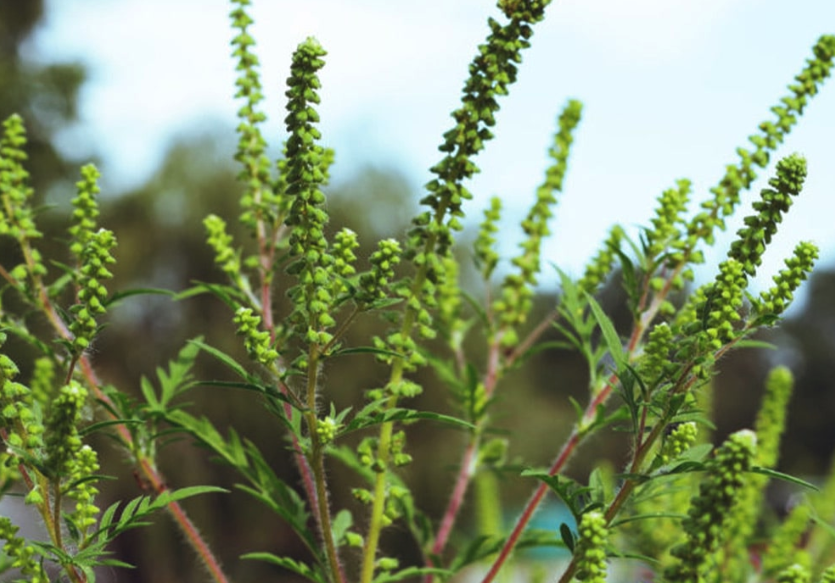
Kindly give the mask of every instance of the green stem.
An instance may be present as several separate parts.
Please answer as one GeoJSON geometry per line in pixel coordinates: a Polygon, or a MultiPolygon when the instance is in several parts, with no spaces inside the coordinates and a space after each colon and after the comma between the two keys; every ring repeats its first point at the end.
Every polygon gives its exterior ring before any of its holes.
{"type": "Polygon", "coordinates": [[[317,344],[312,344],[309,349],[308,356],[307,409],[305,416],[311,443],[310,464],[313,474],[315,486],[318,511],[318,520],[320,527],[320,534],[325,548],[332,581],[336,583],[345,583],[334,539],[328,499],[328,493],[324,467],[324,448],[317,430],[318,419],[316,412],[316,403],[319,361],[319,353],[317,344]]]}

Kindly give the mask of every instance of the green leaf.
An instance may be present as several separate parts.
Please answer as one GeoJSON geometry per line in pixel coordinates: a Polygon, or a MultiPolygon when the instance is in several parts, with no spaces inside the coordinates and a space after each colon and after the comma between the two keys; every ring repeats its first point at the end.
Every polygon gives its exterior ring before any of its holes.
{"type": "Polygon", "coordinates": [[[340,434],[340,435],[386,422],[426,420],[433,421],[461,428],[472,429],[476,428],[471,423],[455,417],[438,413],[404,408],[393,408],[388,410],[367,414],[358,413],[340,434]]]}
{"type": "Polygon", "coordinates": [[[242,559],[249,559],[265,561],[284,568],[301,576],[317,583],[326,583],[326,579],[321,571],[311,566],[288,557],[280,557],[271,553],[265,552],[252,552],[241,556],[242,559]]]}
{"type": "Polygon", "coordinates": [[[105,307],[110,307],[127,298],[139,295],[162,295],[173,298],[177,298],[178,294],[170,290],[159,288],[132,288],[134,289],[121,290],[114,293],[103,302],[105,307]]]}
{"type": "Polygon", "coordinates": [[[803,487],[817,492],[820,491],[818,487],[802,479],[771,469],[759,466],[753,466],[750,471],[759,474],[791,483],[799,485],[803,487]]]}
{"type": "Polygon", "coordinates": [[[384,573],[378,576],[374,579],[374,583],[388,583],[394,581],[399,581],[411,577],[416,577],[424,575],[452,576],[453,572],[445,569],[421,567],[408,567],[408,568],[392,573],[384,573]]]}
{"type": "Polygon", "coordinates": [[[585,294],[593,315],[599,325],[608,350],[615,362],[618,370],[620,370],[626,361],[621,340],[616,331],[611,319],[607,316],[598,303],[589,293],[585,294]]]}
{"type": "Polygon", "coordinates": [[[334,351],[331,355],[332,357],[356,354],[370,354],[400,358],[401,356],[399,353],[392,351],[369,346],[364,346],[362,347],[357,347],[345,348],[334,351]]]}
{"type": "Polygon", "coordinates": [[[199,338],[190,340],[189,343],[193,344],[212,355],[213,356],[228,367],[240,377],[253,384],[257,384],[257,379],[249,374],[244,367],[239,364],[233,357],[203,342],[199,338]]]}
{"type": "Polygon", "coordinates": [[[575,543],[574,534],[570,528],[565,522],[560,524],[559,532],[560,531],[561,538],[566,547],[573,553],[575,548],[575,543]]]}

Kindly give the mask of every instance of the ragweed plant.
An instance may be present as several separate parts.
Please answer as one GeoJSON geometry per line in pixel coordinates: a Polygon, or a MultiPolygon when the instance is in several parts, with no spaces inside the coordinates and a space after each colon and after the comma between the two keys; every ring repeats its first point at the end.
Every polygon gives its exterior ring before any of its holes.
{"type": "MultiPolygon", "coordinates": [[[[25,166],[23,121],[15,115],[6,120],[0,144],[0,235],[16,244],[16,256],[2,266],[1,341],[14,334],[38,352],[25,377],[11,357],[0,353],[0,433],[6,445],[0,470],[0,493],[20,493],[45,526],[45,540],[25,540],[10,519],[0,519],[4,569],[15,569],[27,581],[93,581],[96,566],[122,564],[108,555],[108,542],[158,509],[167,508],[214,582],[229,581],[178,500],[218,489],[202,485],[171,491],[155,465],[164,434],[186,432],[239,475],[239,486],[290,528],[309,552],[306,561],[255,548],[243,558],[264,561],[317,583],[381,583],[419,577],[430,583],[472,568],[487,583],[514,562],[517,547],[556,546],[567,552],[558,580],[605,581],[611,561],[630,556],[656,582],[833,580],[833,503],[827,494],[803,498],[783,521],[765,521],[764,487],[775,477],[810,486],[774,470],[793,378],[788,368],[772,371],[754,429],[735,432],[715,448],[705,438],[709,415],[701,409],[720,358],[780,319],[819,254],[813,243],[800,241],[769,289],[755,296],[748,290],[782,218],[803,188],[807,162],[797,153],[780,159],[711,281],[693,289],[693,270],[752,184],[830,73],[835,55],[835,36],[823,36],[785,95],[693,213],[693,185],[681,178],[659,196],[656,211],[636,238],[617,224],[576,281],[560,271],[542,276],[542,245],[562,189],[583,105],[570,99],[556,121],[549,166],[521,226],[525,237],[508,270],[498,277],[500,198],[490,200],[470,253],[479,271],[482,294],[461,290],[457,234],[462,230],[476,156],[492,137],[501,98],[509,93],[537,24],[545,18],[548,0],[501,0],[469,69],[452,127],[444,134],[420,210],[403,238],[377,241],[368,257],[358,258],[361,240],[350,227],[332,230],[326,192],[334,153],[322,144],[318,106],[326,91],[319,79],[328,51],[312,36],[298,44],[287,81],[284,154],[271,163],[262,129],[266,116],[247,0],[235,0],[231,15],[239,113],[237,159],[242,193],[238,220],[252,242],[235,241],[225,216],[205,217],[206,238],[222,282],[199,283],[176,298],[210,292],[225,303],[247,360],[244,364],[198,337],[187,344],[154,381],[141,379],[141,400],[98,380],[88,356],[110,307],[135,292],[110,292],[116,234],[99,227],[97,169],[85,165],[73,204],[68,257],[47,262],[37,247],[42,237],[25,166]],[[579,353],[588,370],[587,402],[573,401],[577,417],[549,467],[522,469],[537,485],[515,522],[505,531],[496,473],[519,472],[505,460],[512,434],[497,438],[496,402],[507,376],[535,353],[555,347],[542,338],[548,331],[560,335],[556,345],[579,353]],[[239,380],[204,383],[247,389],[277,420],[299,474],[299,486],[282,481],[244,428],[218,429],[212,420],[192,412],[180,397],[196,386],[191,367],[201,352],[219,361],[239,380]],[[414,463],[407,426],[420,420],[442,423],[462,433],[460,458],[445,509],[439,517],[422,513],[403,469],[414,463]],[[126,452],[145,494],[123,505],[98,508],[100,461],[87,436],[106,430],[126,452]],[[614,427],[628,434],[631,448],[618,469],[600,465],[582,482],[566,476],[567,465],[589,438],[614,427]],[[334,358],[353,358],[373,354],[384,372],[353,406],[338,409],[328,371],[334,358]],[[626,291],[629,329],[621,334],[594,296],[617,269],[626,291]],[[431,367],[457,408],[453,416],[416,408],[414,399],[424,391],[418,371],[431,367]],[[560,499],[574,519],[550,530],[529,528],[533,514],[551,492],[560,499]],[[549,314],[532,324],[535,286],[549,278],[559,284],[559,300],[549,314]],[[393,526],[412,535],[421,559],[409,563],[382,544],[393,526]],[[387,328],[358,346],[348,333],[357,319],[379,316],[387,328]],[[472,489],[481,520],[469,542],[457,519],[472,489]],[[328,466],[345,464],[356,479],[336,484],[328,466]],[[336,508],[336,490],[352,493],[356,506],[336,508]],[[29,328],[34,317],[49,323],[49,332],[29,328]]],[[[835,492],[835,470],[821,491],[835,492]]]]}

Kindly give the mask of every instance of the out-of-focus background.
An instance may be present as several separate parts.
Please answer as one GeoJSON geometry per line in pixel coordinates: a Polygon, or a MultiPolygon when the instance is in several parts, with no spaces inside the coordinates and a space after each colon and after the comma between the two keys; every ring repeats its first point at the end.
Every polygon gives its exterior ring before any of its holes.
{"type": "MultiPolygon", "coordinates": [[[[547,163],[546,153],[560,108],[573,96],[586,104],[544,259],[577,276],[615,221],[632,233],[647,224],[657,196],[681,177],[691,178],[699,201],[783,94],[821,34],[835,32],[835,3],[803,0],[787,5],[776,0],[710,0],[696,4],[645,0],[555,1],[524,56],[519,81],[503,101],[495,139],[477,161],[484,170],[469,186],[477,197],[466,206],[471,218],[462,239],[470,239],[489,195],[502,195],[507,209],[501,238],[503,255],[510,257],[522,235],[518,226],[547,163]]],[[[43,217],[56,234],[64,228],[79,165],[92,159],[103,172],[103,224],[119,238],[113,289],[150,286],[184,290],[190,282],[220,279],[203,236],[202,218],[211,211],[232,220],[237,214],[234,77],[227,2],[218,0],[0,0],[0,116],[23,114],[30,135],[30,170],[39,201],[53,206],[43,217]]],[[[308,35],[317,36],[329,53],[322,75],[322,141],[337,150],[328,202],[335,228],[346,224],[358,232],[366,250],[379,238],[404,234],[457,101],[469,60],[487,33],[486,18],[499,12],[489,1],[464,0],[399,3],[382,0],[276,2],[254,0],[252,12],[265,89],[266,135],[275,154],[283,138],[283,85],[293,47],[308,35]]],[[[767,369],[776,362],[790,365],[798,378],[780,470],[813,477],[825,473],[835,446],[835,228],[835,164],[831,144],[835,121],[835,82],[829,81],[778,154],[801,151],[809,160],[809,180],[768,255],[756,285],[764,288],[798,239],[811,239],[822,247],[822,262],[781,328],[766,336],[778,349],[738,351],[721,362],[715,397],[719,435],[751,424],[767,369]]],[[[120,304],[95,348],[94,358],[104,380],[132,392],[190,338],[200,334],[227,351],[240,353],[228,310],[216,300],[200,298],[178,303],[153,295],[120,304]]],[[[569,352],[540,353],[524,371],[506,379],[499,426],[519,433],[510,455],[531,465],[547,464],[569,429],[568,395],[584,400],[584,364],[569,352]]],[[[278,576],[269,566],[236,558],[250,549],[301,555],[303,549],[272,516],[240,493],[190,500],[187,506],[237,581],[278,576]]],[[[115,552],[140,568],[111,573],[117,581],[201,581],[204,577],[165,515],[153,527],[126,535],[115,552]]],[[[457,454],[455,432],[416,425],[409,446],[417,462],[406,472],[419,500],[434,517],[442,512],[457,454]]],[[[290,484],[297,481],[276,421],[242,395],[201,388],[196,404],[220,426],[246,427],[290,484]]],[[[234,478],[185,441],[168,448],[162,468],[173,487],[204,483],[234,484],[234,478]]],[[[349,373],[336,366],[327,372],[338,392],[327,396],[343,407],[381,380],[374,364],[353,361],[349,373]]],[[[608,456],[616,465],[624,452],[602,438],[589,444],[570,470],[581,479],[596,460],[608,456]]],[[[129,467],[112,454],[104,470],[121,478],[107,488],[108,497],[139,495],[129,467]]],[[[421,406],[444,411],[450,402],[437,379],[427,372],[421,406]]],[[[545,265],[537,304],[543,312],[555,303],[555,271],[545,265]]],[[[628,324],[617,281],[612,281],[601,297],[619,323],[628,324]]],[[[743,209],[698,275],[706,279],[726,250],[743,209]]],[[[502,482],[510,500],[522,501],[533,484],[510,475],[502,482]]],[[[205,359],[198,374],[203,378],[219,378],[225,373],[205,359]]],[[[356,479],[333,466],[332,478],[355,487],[356,479]]],[[[336,493],[334,504],[350,504],[347,487],[336,493]]],[[[353,337],[367,336],[373,324],[361,322],[353,337]]],[[[744,199],[746,206],[765,183],[764,176],[744,199]]],[[[404,557],[414,550],[403,532],[404,557]]]]}

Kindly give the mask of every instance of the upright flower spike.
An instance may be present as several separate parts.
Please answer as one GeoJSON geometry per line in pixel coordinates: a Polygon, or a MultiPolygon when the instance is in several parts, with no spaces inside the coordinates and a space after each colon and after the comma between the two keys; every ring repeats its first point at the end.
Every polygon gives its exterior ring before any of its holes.
{"type": "MultiPolygon", "coordinates": [[[[488,21],[491,33],[472,62],[463,89],[462,106],[451,113],[456,125],[444,134],[444,142],[438,149],[446,155],[429,170],[436,176],[426,184],[428,195],[420,202],[429,209],[413,220],[414,228],[410,230],[405,255],[414,262],[418,273],[412,283],[412,289],[403,291],[407,312],[401,333],[388,339],[398,341],[388,348],[407,356],[413,354],[411,335],[414,325],[425,339],[435,335],[430,312],[438,306],[435,298],[436,287],[442,284],[445,275],[444,260],[452,246],[453,232],[462,228],[460,220],[463,215],[463,202],[473,196],[462,184],[480,170],[471,159],[484,148],[484,142],[494,137],[489,128],[495,124],[495,114],[499,107],[496,96],[507,94],[509,86],[515,81],[522,51],[530,46],[529,39],[533,33],[532,25],[544,19],[544,9],[551,0],[523,0],[508,3],[503,0],[498,4],[509,20],[503,25],[491,17],[488,21]]],[[[411,366],[417,363],[410,356],[411,366]]]]}
{"type": "Polygon", "coordinates": [[[744,475],[750,468],[756,454],[756,436],[752,431],[744,430],[733,434],[719,447],[706,475],[700,486],[699,493],[692,501],[688,515],[682,525],[687,537],[683,543],[673,548],[671,553],[678,560],[664,571],[665,580],[678,583],[702,583],[720,544],[730,511],[736,501],[737,495],[744,483],[744,475]]]}
{"type": "Polygon", "coordinates": [[[607,536],[606,520],[602,513],[597,511],[586,512],[582,517],[578,528],[579,538],[575,551],[575,555],[577,562],[577,579],[589,583],[605,583],[606,577],[606,553],[605,548],[607,536]]]}
{"type": "MultiPolygon", "coordinates": [[[[727,538],[723,571],[731,580],[745,580],[750,572],[749,546],[762,508],[764,492],[768,482],[768,477],[758,474],[751,474],[739,494],[737,503],[732,511],[733,515],[727,538]]],[[[789,369],[781,366],[773,369],[766,378],[765,391],[755,423],[755,430],[758,446],[755,461],[756,465],[766,468],[775,468],[778,458],[780,441],[785,427],[786,411],[793,386],[793,378],[789,369]]]]}
{"type": "Polygon", "coordinates": [[[590,261],[585,268],[584,274],[578,282],[578,288],[586,293],[593,294],[597,289],[606,279],[612,271],[616,254],[615,250],[619,248],[625,234],[623,230],[618,224],[611,228],[611,229],[608,237],[599,251],[590,261]]]}
{"type": "Polygon", "coordinates": [[[0,235],[9,235],[18,240],[40,238],[42,235],[35,224],[31,201],[34,192],[29,184],[29,174],[23,165],[27,158],[24,148],[27,142],[25,129],[21,116],[13,114],[3,122],[3,134],[0,138],[0,195],[3,199],[4,204],[0,206],[0,235]]]}
{"type": "Polygon", "coordinates": [[[61,389],[58,395],[51,405],[48,418],[45,427],[45,444],[46,458],[45,467],[51,476],[62,476],[68,474],[74,463],[73,459],[82,447],[81,439],[78,432],[78,424],[81,418],[81,412],[86,400],[87,392],[85,388],[75,381],[71,381],[61,389]]]}
{"type": "Polygon", "coordinates": [[[240,219],[242,224],[253,234],[257,233],[259,220],[274,220],[275,208],[281,202],[272,188],[271,165],[266,153],[267,143],[262,134],[260,126],[266,119],[266,115],[258,107],[263,98],[260,76],[258,72],[259,60],[251,50],[255,42],[247,29],[253,22],[245,8],[251,4],[250,0],[232,0],[236,6],[231,13],[232,25],[238,32],[231,44],[234,48],[232,55],[237,59],[236,70],[240,74],[235,83],[238,89],[234,97],[244,99],[244,105],[237,111],[240,122],[237,129],[239,135],[238,148],[234,158],[243,166],[238,178],[244,186],[244,192],[240,201],[242,212],[240,219]]]}
{"type": "Polygon", "coordinates": [[[491,199],[489,208],[484,211],[484,220],[480,225],[478,235],[474,244],[475,260],[476,264],[479,269],[483,279],[488,283],[499,260],[499,255],[495,249],[496,241],[495,235],[499,229],[498,224],[501,214],[501,198],[494,196],[491,199]]]}
{"type": "Polygon", "coordinates": [[[34,546],[27,545],[24,538],[17,536],[19,528],[6,517],[0,517],[0,540],[4,540],[3,551],[12,561],[10,567],[20,570],[20,574],[26,576],[27,583],[46,583],[50,580],[43,567],[42,561],[37,558],[38,554],[34,546]]]}
{"type": "Polygon", "coordinates": [[[651,259],[657,257],[666,251],[671,245],[674,251],[670,258],[671,262],[678,263],[682,261],[683,257],[680,250],[683,244],[678,226],[682,220],[682,215],[686,209],[692,187],[691,181],[685,179],[677,180],[676,187],[665,190],[659,198],[655,217],[651,220],[652,228],[646,232],[647,254],[651,259]]]}
{"type": "Polygon", "coordinates": [[[238,327],[238,334],[244,337],[244,346],[250,358],[268,368],[274,366],[275,362],[279,357],[278,353],[271,345],[269,333],[259,328],[261,322],[261,318],[253,313],[252,309],[243,307],[239,307],[235,313],[234,322],[238,327]]]}
{"type": "Polygon", "coordinates": [[[792,203],[792,197],[800,194],[806,175],[806,159],[797,154],[793,154],[778,161],[775,177],[769,180],[770,189],[764,189],[761,194],[761,200],[754,203],[753,207],[758,213],[744,219],[745,227],[737,231],[738,239],[733,242],[729,256],[742,263],[747,274],[753,276],[761,262],[762,254],[776,232],[783,215],[788,211],[792,203]]]}
{"type": "Polygon", "coordinates": [[[774,533],[763,557],[762,568],[764,574],[771,576],[776,575],[794,563],[800,563],[808,567],[809,557],[801,547],[802,540],[809,527],[812,516],[812,510],[806,503],[800,503],[793,508],[774,533]]]}
{"type": "Polygon", "coordinates": [[[332,277],[330,269],[335,259],[330,253],[324,231],[329,218],[324,207],[325,197],[319,187],[326,179],[325,169],[327,158],[323,148],[315,142],[322,136],[313,124],[319,121],[319,116],[312,104],[319,104],[318,90],[320,83],[316,73],[324,64],[322,58],[326,53],[315,38],[309,36],[294,52],[290,76],[287,81],[288,112],[285,121],[290,136],[286,145],[287,167],[287,194],[292,200],[286,223],[292,229],[289,241],[291,255],[295,260],[287,270],[299,278],[299,286],[290,292],[297,309],[294,319],[309,344],[327,345],[333,337],[326,330],[336,324],[330,312],[335,300],[332,294],[332,277]]]}
{"type": "Polygon", "coordinates": [[[75,256],[80,257],[88,241],[93,235],[98,225],[99,210],[96,195],[100,192],[98,181],[101,175],[94,165],[88,164],[81,168],[81,180],[76,183],[77,194],[72,201],[73,210],[72,217],[73,221],[68,230],[71,239],[70,250],[75,256]]]}
{"type": "Polygon", "coordinates": [[[516,344],[518,337],[515,329],[524,324],[532,306],[533,290],[537,280],[536,276],[540,269],[540,253],[542,240],[550,234],[547,223],[553,214],[552,208],[556,201],[555,193],[561,191],[567,164],[570,146],[573,140],[573,132],[581,118],[582,106],[579,101],[570,100],[558,120],[559,129],[555,136],[553,145],[549,151],[549,155],[554,161],[547,171],[545,181],[537,190],[535,203],[521,224],[526,237],[521,245],[522,253],[512,260],[519,273],[507,275],[501,287],[501,296],[494,304],[493,308],[503,330],[502,341],[503,347],[510,347],[516,344]]]}
{"type": "Polygon", "coordinates": [[[70,330],[74,336],[73,343],[75,350],[80,351],[86,350],[92,341],[97,329],[96,317],[106,312],[105,304],[108,292],[102,281],[113,277],[106,266],[116,262],[111,254],[111,250],[116,244],[116,239],[112,231],[100,229],[88,237],[80,256],[80,268],[78,276],[78,303],[70,308],[75,317],[70,326],[70,330]]]}
{"type": "Polygon", "coordinates": [[[801,242],[795,247],[793,256],[785,260],[786,268],[773,277],[774,286],[761,293],[753,305],[754,311],[761,316],[779,316],[792,302],[794,293],[802,282],[806,280],[814,265],[819,255],[818,248],[811,242],[801,242]]]}
{"type": "Polygon", "coordinates": [[[777,119],[759,124],[760,133],[749,137],[753,150],[738,148],[739,162],[735,165],[727,165],[726,171],[719,184],[710,190],[714,197],[702,204],[702,211],[693,218],[687,228],[687,247],[693,250],[700,239],[713,244],[715,229],[724,230],[725,219],[732,214],[739,201],[740,192],[750,186],[757,177],[755,167],[765,168],[769,161],[770,153],[776,149],[793,127],[810,97],[814,96],[822,83],[830,74],[835,56],[835,36],[825,35],[820,38],[813,49],[814,58],[807,60],[807,65],[795,79],[796,83],[789,85],[791,95],[781,98],[780,104],[771,108],[777,119]]]}
{"type": "Polygon", "coordinates": [[[203,221],[207,234],[207,241],[209,245],[215,251],[215,264],[234,282],[241,282],[242,278],[241,267],[240,254],[232,245],[232,236],[227,233],[225,220],[216,215],[210,214],[203,221]]]}

